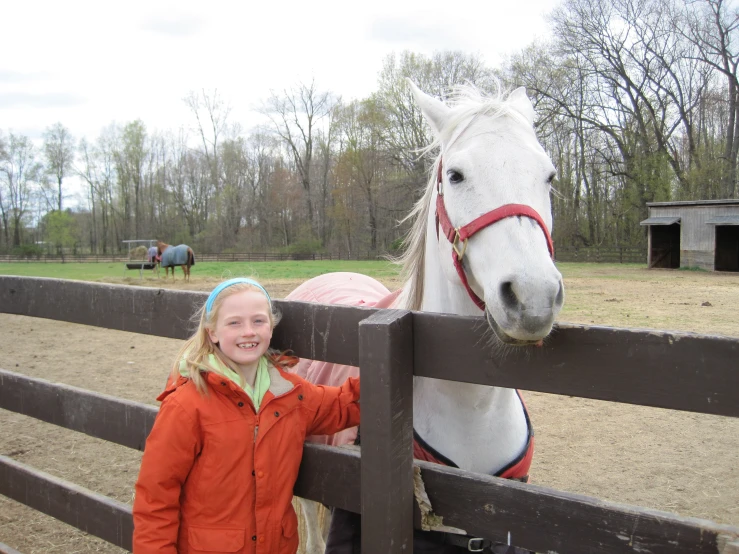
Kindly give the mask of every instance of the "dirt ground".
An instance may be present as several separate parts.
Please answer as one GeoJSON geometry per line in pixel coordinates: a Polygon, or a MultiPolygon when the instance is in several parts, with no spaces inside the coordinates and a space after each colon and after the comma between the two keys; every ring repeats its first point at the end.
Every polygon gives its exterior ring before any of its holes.
{"type": "MultiPolygon", "coordinates": [[[[739,419],[678,412],[529,392],[524,393],[536,432],[536,452],[532,473],[534,483],[623,503],[640,505],[739,526],[739,419]]],[[[138,401],[154,404],[180,341],[18,316],[0,314],[0,368],[138,401]]],[[[739,275],[626,268],[615,273],[593,266],[593,270],[566,278],[567,298],[561,321],[690,331],[739,337],[739,275]]],[[[140,453],[0,409],[0,453],[123,502],[130,503],[140,460],[140,453]]],[[[119,549],[0,496],[0,541],[26,554],[55,553],[123,552],[119,549]]],[[[299,282],[265,282],[275,297],[282,297],[299,282]]],[[[210,290],[214,283],[196,280],[186,288],[210,290]]],[[[385,282],[391,290],[399,285],[395,282],[385,282]]]]}

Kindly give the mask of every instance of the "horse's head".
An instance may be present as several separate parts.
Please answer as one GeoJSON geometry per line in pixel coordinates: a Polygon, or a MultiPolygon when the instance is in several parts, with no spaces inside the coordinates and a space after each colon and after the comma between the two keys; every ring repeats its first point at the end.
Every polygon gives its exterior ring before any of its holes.
{"type": "Polygon", "coordinates": [[[484,311],[489,324],[501,341],[510,344],[528,344],[538,342],[550,332],[556,316],[563,305],[564,291],[561,275],[555,267],[550,236],[552,221],[550,198],[551,184],[556,174],[553,164],[536,138],[533,126],[534,109],[523,87],[513,91],[506,100],[485,98],[472,88],[459,89],[452,105],[448,106],[422,92],[411,83],[415,98],[435,134],[440,153],[426,199],[430,207],[426,223],[427,241],[435,243],[445,276],[456,286],[467,288],[467,297],[484,311]]]}
{"type": "Polygon", "coordinates": [[[161,241],[157,240],[157,245],[158,255],[161,256],[163,252],[169,245],[161,241]]]}

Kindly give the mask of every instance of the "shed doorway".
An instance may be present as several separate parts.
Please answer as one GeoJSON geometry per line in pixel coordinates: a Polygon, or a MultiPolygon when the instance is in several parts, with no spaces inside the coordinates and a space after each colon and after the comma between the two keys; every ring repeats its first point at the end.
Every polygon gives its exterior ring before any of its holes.
{"type": "Polygon", "coordinates": [[[715,271],[726,271],[739,272],[739,225],[716,225],[715,230],[715,271]]]}
{"type": "Polygon", "coordinates": [[[650,263],[649,268],[665,268],[678,269],[680,266],[680,224],[675,223],[668,225],[650,225],[649,230],[651,237],[651,250],[649,254],[650,263]]]}

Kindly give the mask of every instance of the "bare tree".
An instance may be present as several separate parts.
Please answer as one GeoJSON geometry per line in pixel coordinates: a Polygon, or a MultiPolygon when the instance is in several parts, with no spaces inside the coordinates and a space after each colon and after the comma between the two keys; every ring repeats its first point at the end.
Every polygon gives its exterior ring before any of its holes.
{"type": "Polygon", "coordinates": [[[380,74],[376,101],[383,111],[388,125],[383,136],[383,143],[398,164],[410,178],[410,187],[417,190],[425,180],[426,170],[429,160],[421,158],[420,151],[431,142],[432,136],[405,80],[408,76],[424,91],[435,89],[438,93],[441,86],[433,86],[430,77],[431,70],[429,60],[421,55],[405,51],[398,57],[394,54],[387,56],[380,74]]]}
{"type": "Polygon", "coordinates": [[[256,169],[251,165],[248,153],[248,147],[243,137],[238,137],[234,139],[228,139],[223,142],[221,148],[221,163],[223,186],[220,197],[218,216],[221,221],[221,241],[224,246],[231,246],[236,243],[238,236],[243,224],[249,213],[250,190],[248,184],[253,178],[256,169]]]}
{"type": "MultiPolygon", "coordinates": [[[[6,248],[9,244],[9,221],[10,207],[8,201],[8,195],[7,182],[5,179],[0,182],[0,218],[2,221],[4,242],[6,248]]],[[[0,130],[0,164],[5,165],[8,161],[9,155],[7,141],[0,130]]]]}
{"type": "Polygon", "coordinates": [[[698,123],[700,108],[711,81],[711,69],[696,59],[697,48],[677,32],[679,9],[671,0],[566,0],[554,10],[551,19],[555,30],[553,43],[529,50],[514,59],[512,78],[533,92],[540,112],[545,114],[539,128],[543,135],[558,127],[558,119],[569,118],[575,143],[562,142],[576,171],[563,173],[578,180],[570,189],[578,203],[580,191],[586,197],[587,243],[597,244],[606,236],[605,231],[617,228],[620,232],[610,235],[616,244],[641,244],[645,239],[636,223],[646,212],[646,202],[670,199],[676,190],[683,190],[704,176],[702,152],[698,147],[698,123]]]}
{"type": "Polygon", "coordinates": [[[328,113],[326,124],[316,133],[316,140],[318,152],[318,158],[320,201],[318,207],[318,213],[319,219],[318,223],[320,242],[325,246],[329,245],[333,227],[330,215],[332,202],[333,172],[336,156],[336,147],[338,132],[338,124],[337,120],[340,104],[339,100],[328,113]]]}
{"type": "Polygon", "coordinates": [[[63,179],[71,173],[73,167],[75,151],[74,139],[68,129],[60,123],[56,123],[45,130],[44,137],[44,153],[46,161],[46,167],[47,173],[55,178],[57,187],[56,201],[56,209],[62,212],[63,196],[63,179]]]}
{"type": "Polygon", "coordinates": [[[91,212],[90,241],[91,252],[97,252],[98,245],[97,224],[97,212],[99,208],[99,204],[105,201],[101,198],[100,187],[100,180],[97,153],[84,136],[79,142],[78,149],[81,164],[74,169],[76,175],[83,179],[87,185],[88,189],[88,199],[91,212]]]}
{"type": "Polygon", "coordinates": [[[190,236],[194,237],[205,227],[208,221],[210,201],[213,194],[210,167],[202,152],[192,151],[187,146],[187,135],[181,130],[177,137],[171,137],[169,146],[170,154],[166,176],[167,186],[179,211],[185,218],[190,236]]]}
{"type": "MultiPolygon", "coordinates": [[[[558,40],[558,49],[570,65],[575,64],[581,77],[586,109],[584,115],[588,123],[608,133],[619,145],[625,163],[629,163],[636,151],[661,154],[668,160],[677,178],[682,181],[687,177],[670,143],[677,128],[682,125],[685,132],[690,133],[691,112],[696,108],[703,80],[693,83],[683,77],[696,73],[694,68],[684,66],[683,61],[688,59],[681,50],[685,46],[675,41],[675,36],[660,23],[664,18],[660,4],[649,0],[617,0],[611,3],[604,0],[566,0],[553,14],[558,40]],[[631,134],[638,142],[634,152],[628,149],[629,142],[624,132],[631,134]]],[[[560,101],[560,107],[567,110],[566,102],[560,101]]],[[[637,166],[630,166],[625,171],[634,171],[637,166]]]]}
{"type": "Polygon", "coordinates": [[[140,236],[141,226],[141,192],[144,176],[144,167],[148,154],[148,148],[146,127],[142,120],[136,120],[125,125],[121,133],[121,142],[120,147],[116,152],[116,169],[121,197],[123,204],[123,221],[124,231],[127,235],[133,232],[136,236],[140,236]],[[133,218],[133,229],[130,227],[133,218]]]}
{"type": "Polygon", "coordinates": [[[699,49],[701,61],[721,73],[725,77],[728,102],[728,120],[725,130],[725,147],[723,159],[727,169],[725,179],[725,194],[732,198],[736,195],[737,161],[739,150],[739,11],[736,6],[731,6],[723,0],[689,0],[687,6],[694,9],[686,9],[683,21],[685,25],[678,25],[677,29],[699,49]]]}
{"type": "MultiPolygon", "coordinates": [[[[0,162],[0,173],[3,177],[3,184],[5,191],[5,206],[7,206],[7,212],[3,208],[3,220],[7,220],[12,229],[12,246],[20,246],[24,219],[29,209],[33,186],[38,180],[42,171],[42,165],[35,160],[35,150],[33,144],[28,137],[11,133],[9,135],[6,155],[0,162]]],[[[8,231],[6,227],[6,242],[8,239],[8,231]]]]}
{"type": "Polygon", "coordinates": [[[101,207],[102,229],[102,252],[107,252],[108,248],[115,249],[122,239],[119,235],[121,229],[120,212],[116,207],[115,184],[117,180],[117,165],[116,160],[119,147],[119,129],[112,124],[103,130],[97,141],[96,148],[99,173],[99,184],[98,192],[102,202],[101,207]]]}
{"type": "Polygon", "coordinates": [[[554,230],[557,239],[565,244],[591,246],[600,244],[603,239],[603,214],[608,208],[602,204],[608,200],[606,170],[610,153],[614,150],[608,143],[619,145],[621,140],[618,125],[598,117],[590,108],[585,65],[577,53],[560,56],[550,44],[534,44],[513,57],[506,79],[511,87],[523,85],[532,93],[538,117],[536,124],[538,135],[558,167],[557,192],[553,204],[557,224],[554,230]]]}
{"type": "Polygon", "coordinates": [[[312,165],[317,131],[332,110],[336,100],[330,92],[319,91],[314,80],[307,84],[300,82],[289,90],[284,90],[280,95],[273,92],[260,111],[271,120],[273,130],[286,146],[298,172],[301,184],[305,192],[310,228],[315,233],[315,214],[312,185],[312,165]]]}
{"type": "MultiPolygon", "coordinates": [[[[273,233],[274,223],[270,215],[274,212],[270,203],[272,186],[275,182],[273,175],[278,167],[285,166],[280,156],[280,145],[277,138],[267,130],[257,127],[247,140],[247,152],[250,170],[248,175],[249,199],[253,221],[252,225],[255,241],[251,244],[258,244],[262,249],[270,245],[273,234],[278,235],[280,231],[273,233]]],[[[283,238],[290,235],[285,232],[284,222],[281,229],[283,238]]]]}
{"type": "MultiPolygon", "coordinates": [[[[339,161],[342,171],[342,184],[360,191],[365,200],[367,221],[369,229],[369,246],[375,252],[378,246],[380,196],[383,184],[383,175],[388,169],[388,156],[382,145],[382,136],[386,124],[381,111],[374,100],[366,100],[361,102],[355,101],[344,107],[341,112],[341,128],[343,143],[339,161]]],[[[345,195],[344,202],[352,202],[351,196],[345,195]]],[[[347,213],[352,212],[346,204],[343,211],[347,213]]],[[[353,226],[349,226],[346,231],[351,231],[353,226]]],[[[358,227],[353,233],[358,235],[358,227]]]]}
{"type": "Polygon", "coordinates": [[[219,97],[217,89],[210,93],[203,89],[198,93],[191,91],[183,100],[195,117],[197,122],[197,131],[202,142],[204,155],[210,171],[211,183],[217,194],[221,189],[219,162],[219,141],[226,127],[231,108],[219,97]]]}

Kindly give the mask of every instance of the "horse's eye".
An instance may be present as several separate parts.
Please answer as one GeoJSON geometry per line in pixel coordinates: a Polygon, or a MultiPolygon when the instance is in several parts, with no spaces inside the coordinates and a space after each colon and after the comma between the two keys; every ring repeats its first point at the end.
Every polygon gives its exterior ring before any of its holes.
{"type": "Polygon", "coordinates": [[[556,172],[552,172],[547,179],[547,183],[550,184],[552,184],[555,179],[557,175],[557,173],[556,172]]]}
{"type": "Polygon", "coordinates": [[[464,175],[461,173],[455,170],[450,170],[447,172],[448,178],[450,183],[454,184],[462,182],[464,179],[464,175]]]}

